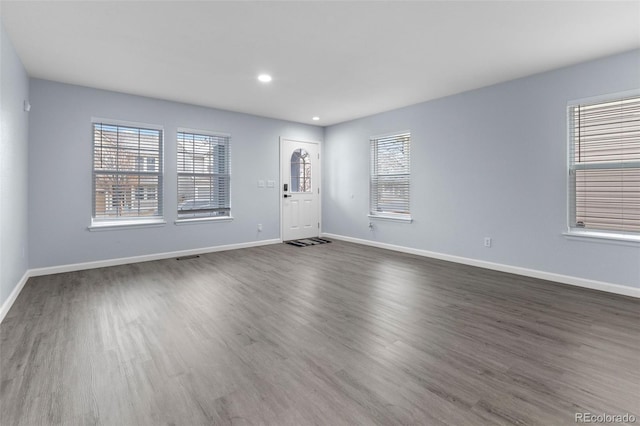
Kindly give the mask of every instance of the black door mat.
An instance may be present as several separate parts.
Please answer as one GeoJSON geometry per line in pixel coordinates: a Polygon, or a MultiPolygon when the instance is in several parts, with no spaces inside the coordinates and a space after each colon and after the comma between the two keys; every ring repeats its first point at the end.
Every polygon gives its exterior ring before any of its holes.
{"type": "Polygon", "coordinates": [[[285,241],[286,244],[289,244],[298,247],[303,247],[322,244],[329,243],[331,243],[331,241],[326,239],[314,237],[315,238],[309,238],[297,240],[285,241]]]}

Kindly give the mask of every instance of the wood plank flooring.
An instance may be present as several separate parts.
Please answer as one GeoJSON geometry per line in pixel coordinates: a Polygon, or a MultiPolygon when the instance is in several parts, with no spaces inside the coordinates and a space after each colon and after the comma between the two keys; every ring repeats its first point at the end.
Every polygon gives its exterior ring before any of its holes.
{"type": "Polygon", "coordinates": [[[0,327],[0,425],[447,425],[575,425],[575,412],[634,414],[640,423],[640,300],[338,241],[302,249],[284,244],[208,254],[192,260],[166,260],[31,278],[0,327]]]}

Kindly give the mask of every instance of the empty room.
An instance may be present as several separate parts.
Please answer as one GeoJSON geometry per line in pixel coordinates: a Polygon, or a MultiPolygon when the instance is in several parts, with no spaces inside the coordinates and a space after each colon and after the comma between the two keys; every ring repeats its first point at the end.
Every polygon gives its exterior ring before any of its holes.
{"type": "Polygon", "coordinates": [[[0,425],[509,425],[640,424],[640,1],[12,1],[0,0],[0,164],[0,425]]]}

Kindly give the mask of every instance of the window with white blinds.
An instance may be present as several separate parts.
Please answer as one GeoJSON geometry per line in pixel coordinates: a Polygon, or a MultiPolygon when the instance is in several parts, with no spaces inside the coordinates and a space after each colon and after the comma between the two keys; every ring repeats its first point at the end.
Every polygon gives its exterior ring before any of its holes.
{"type": "Polygon", "coordinates": [[[410,220],[410,144],[411,136],[409,132],[371,138],[370,208],[370,215],[375,216],[410,220]]]}
{"type": "Polygon", "coordinates": [[[615,99],[603,102],[574,105],[569,107],[569,122],[570,144],[569,152],[570,182],[570,226],[574,229],[614,232],[636,235],[640,234],[640,95],[615,99]]]}
{"type": "Polygon", "coordinates": [[[103,222],[146,219],[162,218],[162,186],[163,182],[162,167],[162,130],[104,123],[93,123],[93,222],[103,222]]]}
{"type": "Polygon", "coordinates": [[[179,131],[177,137],[178,185],[178,219],[217,217],[230,217],[230,136],[221,134],[210,134],[179,131]]]}

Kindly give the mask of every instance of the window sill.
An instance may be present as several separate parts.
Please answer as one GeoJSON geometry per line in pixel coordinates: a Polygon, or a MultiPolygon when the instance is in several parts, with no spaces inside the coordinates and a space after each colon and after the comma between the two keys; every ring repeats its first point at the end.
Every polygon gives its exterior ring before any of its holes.
{"type": "Polygon", "coordinates": [[[640,247],[640,235],[634,235],[603,232],[591,231],[577,231],[571,230],[562,233],[568,240],[575,240],[588,241],[631,246],[636,246],[640,247]]]}
{"type": "Polygon", "coordinates": [[[159,219],[157,220],[143,220],[145,221],[137,220],[109,221],[101,222],[93,222],[88,228],[88,230],[93,232],[96,231],[117,230],[122,229],[131,229],[153,227],[160,227],[166,225],[166,221],[163,219],[159,219]]]}
{"type": "Polygon", "coordinates": [[[212,217],[198,218],[178,219],[174,221],[174,225],[189,225],[202,223],[217,222],[229,222],[235,219],[231,216],[226,216],[222,217],[212,217]]]}
{"type": "Polygon", "coordinates": [[[406,223],[411,223],[413,219],[409,216],[402,216],[380,215],[373,215],[369,214],[368,217],[371,219],[378,219],[388,221],[392,221],[406,223]]]}

